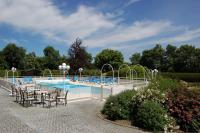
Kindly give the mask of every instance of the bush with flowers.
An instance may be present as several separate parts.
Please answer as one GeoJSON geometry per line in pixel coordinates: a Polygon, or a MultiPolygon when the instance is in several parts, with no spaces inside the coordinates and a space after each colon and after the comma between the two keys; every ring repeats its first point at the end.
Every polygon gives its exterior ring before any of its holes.
{"type": "Polygon", "coordinates": [[[171,115],[175,118],[177,122],[180,126],[182,130],[189,132],[199,132],[200,130],[200,90],[193,90],[185,88],[181,88],[175,91],[171,91],[168,93],[168,97],[166,101],[167,108],[171,115]]]}
{"type": "Polygon", "coordinates": [[[129,119],[130,115],[130,110],[129,108],[131,99],[135,94],[135,90],[127,90],[125,91],[120,93],[120,94],[112,96],[109,97],[104,105],[104,106],[101,112],[105,115],[106,115],[108,119],[113,120],[129,119]]]}
{"type": "Polygon", "coordinates": [[[169,116],[167,115],[167,111],[163,106],[162,104],[152,101],[146,100],[139,106],[138,111],[135,116],[136,116],[136,119],[134,121],[134,125],[135,125],[144,129],[146,129],[154,131],[162,131],[167,130],[167,129],[174,120],[169,116]]]}
{"type": "Polygon", "coordinates": [[[108,119],[112,120],[116,120],[121,119],[131,120],[132,125],[133,125],[153,131],[165,131],[169,130],[174,129],[175,125],[178,130],[179,125],[178,127],[175,123],[179,124],[182,130],[192,132],[200,132],[200,90],[194,90],[188,89],[175,80],[163,78],[159,78],[152,81],[147,87],[140,89],[136,91],[130,90],[114,96],[109,97],[106,102],[102,111],[102,113],[106,115],[108,119]]]}
{"type": "Polygon", "coordinates": [[[132,98],[130,106],[130,114],[131,123],[136,126],[150,130],[154,130],[158,131],[162,130],[166,130],[175,125],[175,120],[171,117],[170,117],[165,108],[165,101],[167,96],[167,92],[170,88],[174,89],[178,86],[175,82],[170,79],[165,79],[161,78],[157,80],[154,80],[146,87],[137,91],[135,95],[132,98]],[[174,84],[163,84],[165,85],[161,84],[164,82],[172,83],[174,84]],[[144,114],[148,116],[150,117],[140,117],[141,115],[145,115],[144,114]],[[145,104],[152,104],[152,106],[148,106],[145,104]],[[159,118],[159,120],[157,119],[154,118],[159,118]],[[150,123],[154,123],[153,125],[150,123]],[[154,106],[156,107],[155,109],[154,107],[154,106]],[[159,108],[157,109],[156,109],[157,107],[159,108]],[[141,111],[142,109],[142,113],[141,111]]]}

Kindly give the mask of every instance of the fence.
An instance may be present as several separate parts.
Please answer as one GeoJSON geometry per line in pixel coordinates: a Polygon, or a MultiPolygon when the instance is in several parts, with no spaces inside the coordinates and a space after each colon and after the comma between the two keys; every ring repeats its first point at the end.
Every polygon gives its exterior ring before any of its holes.
{"type": "MultiPolygon", "coordinates": [[[[130,89],[133,89],[134,87],[143,86],[147,85],[148,81],[143,79],[136,78],[133,80],[129,80],[125,78],[115,79],[115,82],[102,82],[101,78],[96,76],[94,77],[99,79],[98,82],[92,82],[89,80],[88,79],[92,77],[84,77],[79,78],[79,82],[75,82],[68,80],[67,80],[62,77],[47,77],[35,76],[33,77],[32,78],[32,83],[35,83],[37,88],[44,89],[55,89],[55,87],[60,88],[62,88],[64,90],[69,90],[68,99],[76,99],[89,98],[104,99],[110,96],[111,95],[120,93],[122,91],[130,89]],[[40,82],[45,82],[48,84],[40,84],[40,82]],[[120,80],[120,82],[117,81],[120,80]]],[[[4,81],[17,84],[18,80],[22,81],[28,77],[16,77],[18,78],[9,77],[7,78],[4,78],[4,81]]],[[[103,77],[103,80],[108,79],[110,79],[110,77],[103,77]]]]}

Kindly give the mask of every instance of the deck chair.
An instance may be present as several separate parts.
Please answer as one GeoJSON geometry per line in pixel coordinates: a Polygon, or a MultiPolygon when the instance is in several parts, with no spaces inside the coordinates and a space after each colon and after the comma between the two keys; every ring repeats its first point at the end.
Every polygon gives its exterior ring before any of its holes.
{"type": "Polygon", "coordinates": [[[21,90],[20,92],[22,100],[22,104],[24,107],[26,103],[26,107],[28,107],[28,104],[32,105],[34,101],[37,101],[37,98],[36,98],[34,93],[29,93],[29,92],[25,90],[21,90]]]}
{"type": "Polygon", "coordinates": [[[55,99],[58,101],[56,103],[57,105],[60,100],[64,100],[64,104],[66,107],[67,102],[67,98],[68,90],[67,90],[64,95],[65,96],[59,96],[55,99]]]}
{"type": "Polygon", "coordinates": [[[51,92],[53,93],[43,94],[42,98],[43,100],[42,99],[43,103],[43,108],[46,101],[47,103],[48,101],[48,107],[50,108],[51,107],[51,103],[54,102],[56,102],[56,106],[57,104],[57,99],[56,101],[57,93],[58,92],[51,92]]]}
{"type": "Polygon", "coordinates": [[[21,102],[21,100],[20,97],[21,99],[20,90],[16,88],[15,88],[15,92],[16,102],[19,103],[21,102]]]}

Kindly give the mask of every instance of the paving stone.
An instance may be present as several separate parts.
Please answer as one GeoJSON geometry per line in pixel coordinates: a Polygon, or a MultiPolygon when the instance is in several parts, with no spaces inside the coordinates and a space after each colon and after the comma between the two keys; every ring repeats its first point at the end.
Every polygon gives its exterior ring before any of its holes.
{"type": "Polygon", "coordinates": [[[102,120],[95,115],[100,111],[101,107],[102,109],[103,102],[96,100],[90,100],[78,102],[70,103],[66,106],[60,105],[57,107],[53,107],[49,109],[48,108],[44,108],[40,105],[26,108],[14,102],[15,98],[8,96],[8,92],[0,88],[0,133],[139,133],[144,132],[137,129],[133,129],[119,126],[102,120]]]}

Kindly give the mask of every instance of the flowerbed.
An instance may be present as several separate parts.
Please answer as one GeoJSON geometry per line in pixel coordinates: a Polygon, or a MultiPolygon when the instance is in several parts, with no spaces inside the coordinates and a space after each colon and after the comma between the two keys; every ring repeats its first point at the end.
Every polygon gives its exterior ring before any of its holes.
{"type": "Polygon", "coordinates": [[[182,129],[188,132],[198,132],[198,131],[200,128],[200,91],[188,90],[190,89],[184,88],[180,88],[182,89],[177,89],[179,90],[169,92],[168,97],[166,101],[166,103],[168,110],[173,117],[176,118],[178,124],[180,125],[181,129],[182,129]]]}
{"type": "Polygon", "coordinates": [[[177,81],[175,80],[163,78],[161,78],[152,81],[149,86],[137,91],[131,90],[133,91],[126,91],[114,96],[109,97],[104,106],[102,113],[106,115],[108,119],[113,120],[131,120],[132,125],[140,127],[148,130],[155,131],[164,131],[171,130],[175,125],[179,124],[182,130],[189,132],[198,132],[200,125],[200,90],[193,90],[185,88],[177,81]]]}

